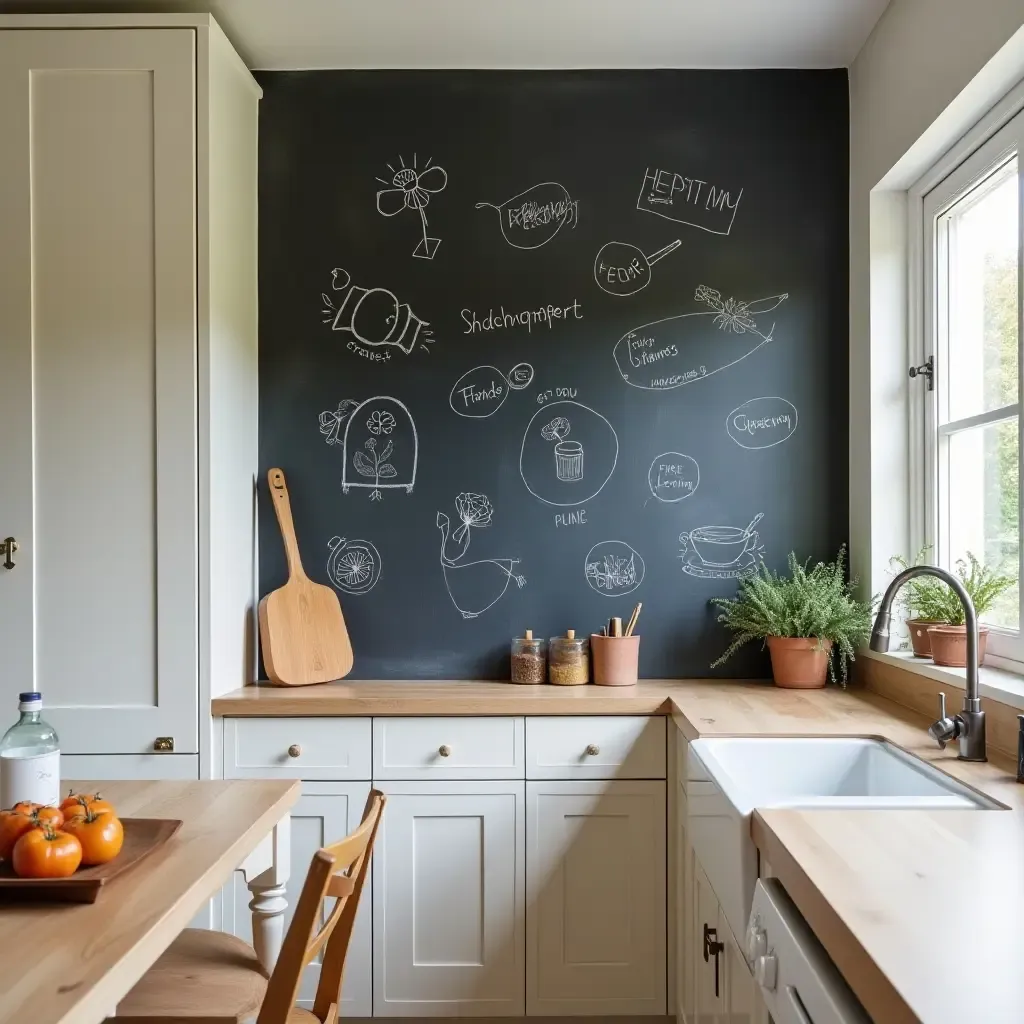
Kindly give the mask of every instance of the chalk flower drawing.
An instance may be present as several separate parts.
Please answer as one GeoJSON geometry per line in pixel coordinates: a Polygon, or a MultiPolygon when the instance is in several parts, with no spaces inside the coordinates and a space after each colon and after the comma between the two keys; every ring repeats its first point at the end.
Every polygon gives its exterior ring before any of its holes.
{"type": "Polygon", "coordinates": [[[486,495],[470,492],[462,492],[456,497],[455,504],[462,526],[449,537],[450,520],[447,514],[438,511],[435,522],[441,533],[440,561],[447,590],[454,606],[464,619],[474,619],[502,599],[512,579],[520,589],[526,584],[525,576],[513,572],[520,559],[501,558],[464,561],[470,545],[472,529],[490,525],[494,510],[486,495]]]}
{"type": "Polygon", "coordinates": [[[432,195],[443,191],[447,183],[447,173],[438,165],[431,166],[430,159],[421,171],[416,168],[417,159],[414,153],[411,169],[405,166],[404,159],[399,157],[400,169],[396,171],[391,164],[386,165],[393,175],[389,182],[379,176],[377,180],[388,187],[377,191],[376,202],[378,212],[387,217],[394,216],[406,209],[416,210],[420,214],[422,233],[422,238],[411,254],[417,258],[433,259],[442,239],[427,236],[428,227],[425,210],[432,195]]]}
{"type": "Polygon", "coordinates": [[[390,413],[385,411],[375,410],[367,421],[367,427],[374,435],[386,434],[390,434],[396,424],[395,417],[390,413]]]}
{"type": "Polygon", "coordinates": [[[589,586],[603,596],[615,597],[630,593],[642,583],[645,573],[645,564],[640,554],[627,543],[620,541],[604,541],[593,546],[585,560],[585,573],[589,586]]]}
{"type": "MultiPolygon", "coordinates": [[[[374,489],[371,495],[371,500],[381,500],[382,496],[379,488],[381,479],[391,479],[397,476],[397,472],[394,466],[387,461],[394,449],[393,443],[389,440],[379,453],[376,449],[376,438],[369,438],[363,443],[368,455],[360,451],[354,452],[353,461],[356,469],[362,476],[374,479],[374,489]]],[[[369,420],[368,425],[374,422],[369,420]]]]}
{"type": "Polygon", "coordinates": [[[695,299],[708,305],[716,312],[713,323],[721,330],[730,330],[734,333],[739,334],[758,329],[756,322],[750,314],[750,303],[732,298],[723,301],[719,291],[700,284],[696,290],[695,299]]]}
{"type": "Polygon", "coordinates": [[[335,535],[328,543],[330,553],[327,565],[328,577],[336,588],[348,594],[359,595],[369,592],[378,582],[381,572],[381,558],[375,546],[369,541],[358,539],[351,541],[335,535]]]}

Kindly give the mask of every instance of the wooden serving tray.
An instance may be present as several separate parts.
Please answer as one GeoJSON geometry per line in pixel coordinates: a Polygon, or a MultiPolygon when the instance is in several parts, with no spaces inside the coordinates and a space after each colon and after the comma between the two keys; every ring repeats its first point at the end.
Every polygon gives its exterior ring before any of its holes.
{"type": "Polygon", "coordinates": [[[56,879],[39,879],[21,878],[15,875],[9,861],[0,862],[0,902],[29,901],[77,903],[94,903],[105,885],[146,857],[176,833],[183,823],[179,819],[123,818],[124,838],[122,849],[116,858],[106,864],[79,869],[71,877],[56,879]]]}

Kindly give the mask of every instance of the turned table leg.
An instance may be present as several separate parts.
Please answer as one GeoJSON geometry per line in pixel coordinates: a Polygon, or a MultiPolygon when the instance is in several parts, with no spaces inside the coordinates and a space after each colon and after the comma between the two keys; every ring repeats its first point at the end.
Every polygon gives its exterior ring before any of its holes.
{"type": "Polygon", "coordinates": [[[290,817],[286,816],[275,827],[273,831],[246,860],[241,868],[252,896],[249,906],[252,916],[253,947],[267,972],[272,972],[281,948],[284,934],[284,916],[287,909],[286,886],[290,873],[290,817]]]}

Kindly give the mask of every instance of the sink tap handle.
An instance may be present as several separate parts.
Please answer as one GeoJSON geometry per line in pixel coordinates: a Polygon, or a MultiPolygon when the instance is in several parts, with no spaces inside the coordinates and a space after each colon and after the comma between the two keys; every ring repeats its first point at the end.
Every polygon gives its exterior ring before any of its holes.
{"type": "Polygon", "coordinates": [[[947,717],[946,706],[946,697],[945,693],[940,691],[938,695],[939,699],[939,720],[942,721],[947,717]]]}
{"type": "Polygon", "coordinates": [[[964,724],[960,716],[951,719],[947,717],[946,710],[945,694],[940,691],[939,696],[940,707],[939,718],[929,727],[928,732],[937,743],[940,748],[944,749],[947,742],[957,738],[965,731],[964,724]]]}

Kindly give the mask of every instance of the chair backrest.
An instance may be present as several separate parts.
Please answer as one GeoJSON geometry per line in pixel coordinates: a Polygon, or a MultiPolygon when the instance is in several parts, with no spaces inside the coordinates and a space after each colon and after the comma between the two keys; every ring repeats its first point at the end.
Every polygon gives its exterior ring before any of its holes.
{"type": "Polygon", "coordinates": [[[321,970],[312,1013],[323,1024],[336,1024],[345,962],[360,898],[368,872],[373,847],[386,799],[380,791],[371,790],[358,828],[350,836],[315,852],[257,1019],[257,1024],[285,1024],[297,997],[303,970],[323,950],[321,970]],[[317,929],[323,901],[332,896],[336,901],[326,921],[317,929]]]}

